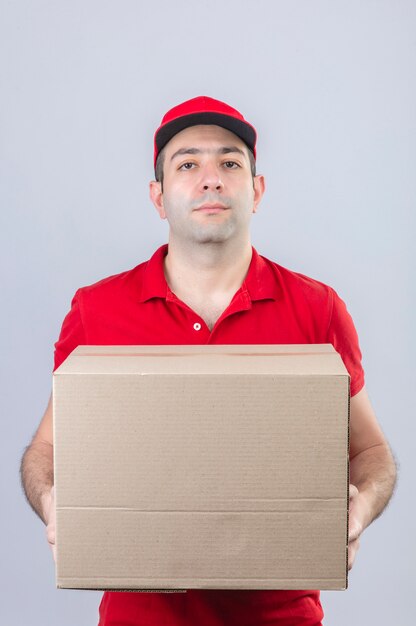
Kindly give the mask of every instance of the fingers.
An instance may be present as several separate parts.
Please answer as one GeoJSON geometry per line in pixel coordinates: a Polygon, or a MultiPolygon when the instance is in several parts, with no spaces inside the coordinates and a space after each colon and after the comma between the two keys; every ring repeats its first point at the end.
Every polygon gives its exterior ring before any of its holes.
{"type": "Polygon", "coordinates": [[[348,540],[350,542],[354,541],[359,538],[364,529],[359,517],[356,511],[350,509],[349,516],[348,540]]]}
{"type": "Polygon", "coordinates": [[[46,526],[46,534],[47,540],[51,549],[54,560],[56,563],[56,546],[55,542],[56,540],[55,525],[54,521],[53,521],[46,526]]]}
{"type": "Polygon", "coordinates": [[[350,500],[358,496],[359,492],[359,491],[355,485],[351,484],[349,486],[349,498],[350,500]]]}
{"type": "Polygon", "coordinates": [[[55,525],[53,524],[48,524],[48,525],[46,528],[46,533],[47,539],[49,544],[54,545],[55,543],[55,525]]]}
{"type": "Polygon", "coordinates": [[[360,542],[358,538],[348,544],[348,570],[351,570],[352,567],[357,553],[360,545],[360,542]]]}
{"type": "Polygon", "coordinates": [[[357,540],[360,536],[362,532],[362,527],[357,523],[355,523],[350,525],[348,536],[348,542],[351,543],[357,540]]]}
{"type": "Polygon", "coordinates": [[[47,509],[46,520],[47,518],[46,534],[47,540],[50,546],[55,563],[56,561],[56,547],[55,543],[56,539],[55,526],[55,489],[53,485],[48,495],[47,509]]]}
{"type": "Polygon", "coordinates": [[[53,485],[50,490],[46,491],[42,494],[41,499],[42,517],[45,523],[48,524],[50,520],[51,515],[54,515],[55,509],[55,489],[53,485]]]}
{"type": "Polygon", "coordinates": [[[349,531],[348,538],[349,542],[356,540],[361,534],[363,532],[362,515],[360,503],[359,492],[355,485],[350,484],[349,507],[349,531]]]}

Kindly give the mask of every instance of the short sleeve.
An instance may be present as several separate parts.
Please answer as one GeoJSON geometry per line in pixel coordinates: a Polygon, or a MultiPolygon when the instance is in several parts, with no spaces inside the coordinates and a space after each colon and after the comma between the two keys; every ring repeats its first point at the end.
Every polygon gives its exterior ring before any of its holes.
{"type": "Polygon", "coordinates": [[[58,368],[61,364],[78,345],[82,345],[87,343],[83,326],[80,307],[80,290],[78,290],[73,297],[71,304],[71,309],[64,319],[58,341],[55,343],[54,362],[54,370],[58,368]]]}
{"type": "Polygon", "coordinates": [[[333,345],[335,349],[341,356],[351,378],[351,387],[350,392],[352,396],[356,395],[364,386],[364,373],[362,365],[362,355],[360,349],[358,337],[353,321],[344,302],[333,289],[330,289],[333,297],[332,310],[328,330],[327,341],[333,345]]]}

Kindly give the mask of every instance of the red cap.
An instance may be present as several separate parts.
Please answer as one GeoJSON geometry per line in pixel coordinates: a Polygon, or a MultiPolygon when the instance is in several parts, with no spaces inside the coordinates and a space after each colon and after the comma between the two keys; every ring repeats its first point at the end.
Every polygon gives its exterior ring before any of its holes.
{"type": "Polygon", "coordinates": [[[156,131],[154,137],[154,163],[155,167],[158,154],[174,135],[188,127],[201,124],[209,124],[221,126],[237,135],[248,147],[256,158],[256,140],[257,134],[255,128],[245,120],[240,112],[225,103],[206,96],[199,96],[182,103],[169,110],[164,116],[159,127],[156,131]]]}

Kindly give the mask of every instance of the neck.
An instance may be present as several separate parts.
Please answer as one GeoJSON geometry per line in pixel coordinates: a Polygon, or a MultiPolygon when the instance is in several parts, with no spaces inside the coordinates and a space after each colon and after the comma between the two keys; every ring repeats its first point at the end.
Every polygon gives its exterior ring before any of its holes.
{"type": "Polygon", "coordinates": [[[177,245],[176,241],[169,239],[168,253],[165,259],[165,276],[171,290],[179,297],[189,294],[205,297],[222,293],[235,293],[240,287],[246,275],[252,256],[252,249],[250,240],[231,244],[227,241],[227,245],[216,243],[185,247],[177,245]]]}

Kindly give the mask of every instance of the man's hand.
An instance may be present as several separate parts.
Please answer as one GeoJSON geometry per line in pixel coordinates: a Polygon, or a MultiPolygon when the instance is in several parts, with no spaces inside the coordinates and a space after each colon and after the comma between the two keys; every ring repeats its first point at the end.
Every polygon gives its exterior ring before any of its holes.
{"type": "Polygon", "coordinates": [[[348,566],[351,570],[359,545],[359,538],[362,533],[383,511],[387,505],[392,495],[396,481],[396,465],[391,451],[378,422],[365,389],[364,388],[351,398],[350,409],[350,482],[349,521],[348,556],[348,566]]]}
{"type": "Polygon", "coordinates": [[[55,521],[56,517],[55,508],[55,503],[54,486],[52,486],[51,490],[45,493],[42,497],[42,505],[43,517],[45,521],[46,525],[46,533],[47,539],[51,548],[54,560],[56,562],[55,528],[55,521]]]}
{"type": "Polygon", "coordinates": [[[359,539],[363,531],[368,525],[369,514],[368,507],[364,495],[359,491],[355,485],[350,484],[349,489],[349,526],[348,549],[348,570],[352,568],[360,543],[359,539]]]}

